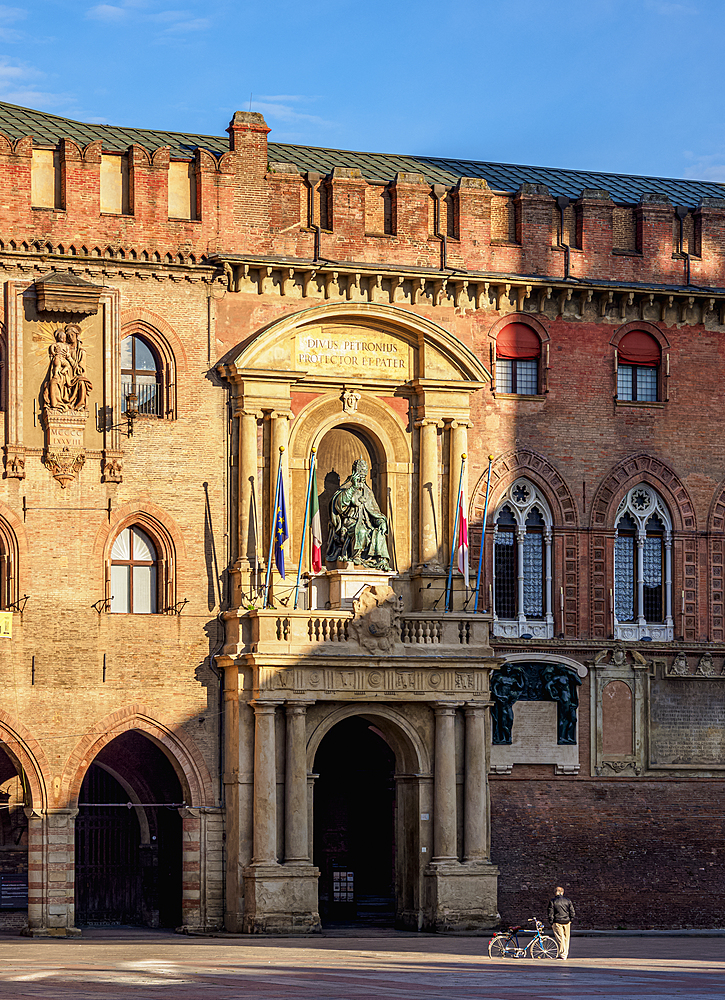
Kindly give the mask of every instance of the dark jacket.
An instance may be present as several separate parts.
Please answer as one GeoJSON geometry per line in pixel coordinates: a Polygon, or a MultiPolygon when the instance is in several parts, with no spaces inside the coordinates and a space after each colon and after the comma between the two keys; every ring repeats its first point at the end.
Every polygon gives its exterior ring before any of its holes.
{"type": "Polygon", "coordinates": [[[563,924],[570,923],[576,916],[574,905],[565,895],[556,895],[550,902],[548,908],[548,919],[550,924],[556,923],[563,924]]]}

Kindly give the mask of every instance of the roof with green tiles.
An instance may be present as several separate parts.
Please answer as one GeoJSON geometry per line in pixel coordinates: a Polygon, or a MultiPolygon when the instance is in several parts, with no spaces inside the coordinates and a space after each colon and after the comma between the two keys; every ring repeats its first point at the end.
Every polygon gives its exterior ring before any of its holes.
{"type": "MultiPolygon", "coordinates": [[[[618,204],[635,204],[644,193],[665,196],[675,205],[697,206],[701,198],[725,198],[725,184],[709,181],[661,178],[425,156],[347,151],[270,142],[269,161],[291,163],[303,172],[312,171],[327,174],[336,166],[360,169],[362,176],[372,181],[388,182],[399,172],[422,173],[429,182],[452,186],[462,177],[484,178],[494,191],[514,192],[524,183],[545,184],[553,196],[578,197],[584,189],[604,189],[618,204]]],[[[212,136],[77,122],[47,113],[0,102],[0,131],[13,141],[31,134],[37,145],[54,145],[65,136],[83,145],[100,139],[108,150],[122,150],[135,143],[151,151],[169,145],[172,158],[190,157],[199,146],[219,156],[229,148],[227,136],[212,136]]]]}

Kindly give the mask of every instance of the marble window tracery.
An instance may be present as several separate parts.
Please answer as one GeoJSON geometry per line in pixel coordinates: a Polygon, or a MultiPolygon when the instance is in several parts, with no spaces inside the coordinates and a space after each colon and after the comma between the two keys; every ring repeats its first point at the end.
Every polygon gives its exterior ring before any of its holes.
{"type": "Polygon", "coordinates": [[[631,489],[622,501],[617,512],[614,551],[614,630],[616,639],[635,639],[648,638],[671,641],[673,637],[671,559],[672,533],[671,520],[664,501],[654,489],[646,484],[639,484],[631,489]]]}
{"type": "Polygon", "coordinates": [[[552,519],[548,504],[537,488],[528,480],[520,478],[511,485],[501,500],[494,516],[494,634],[509,637],[532,636],[538,638],[553,638],[553,615],[552,558],[552,519]]]}

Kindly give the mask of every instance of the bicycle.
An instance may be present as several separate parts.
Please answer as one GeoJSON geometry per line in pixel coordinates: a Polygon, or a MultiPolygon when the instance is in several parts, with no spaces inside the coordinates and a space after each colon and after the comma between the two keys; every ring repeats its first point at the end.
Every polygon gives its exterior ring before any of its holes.
{"type": "Polygon", "coordinates": [[[522,947],[519,943],[518,932],[525,929],[523,925],[510,927],[507,932],[501,932],[497,934],[490,940],[488,949],[489,957],[496,958],[523,958],[527,956],[536,959],[556,959],[559,954],[559,948],[554,938],[541,933],[544,928],[544,924],[536,918],[531,918],[526,922],[535,924],[536,931],[534,936],[528,944],[522,947]]]}

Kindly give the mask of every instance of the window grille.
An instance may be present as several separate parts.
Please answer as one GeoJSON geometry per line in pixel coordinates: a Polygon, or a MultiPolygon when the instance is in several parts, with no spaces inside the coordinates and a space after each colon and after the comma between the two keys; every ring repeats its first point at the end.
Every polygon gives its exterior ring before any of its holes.
{"type": "Polygon", "coordinates": [[[141,336],[133,335],[124,339],[121,344],[121,412],[126,412],[128,405],[127,397],[131,393],[135,393],[137,397],[136,409],[141,416],[164,417],[163,392],[163,377],[162,368],[149,344],[141,336]]]}
{"type": "Polygon", "coordinates": [[[496,591],[496,613],[499,618],[512,619],[516,616],[517,565],[517,555],[515,531],[499,529],[495,537],[495,569],[496,591]]]}
{"type": "Polygon", "coordinates": [[[497,359],[496,366],[496,390],[500,392],[527,395],[538,395],[538,360],[497,359]]]}

